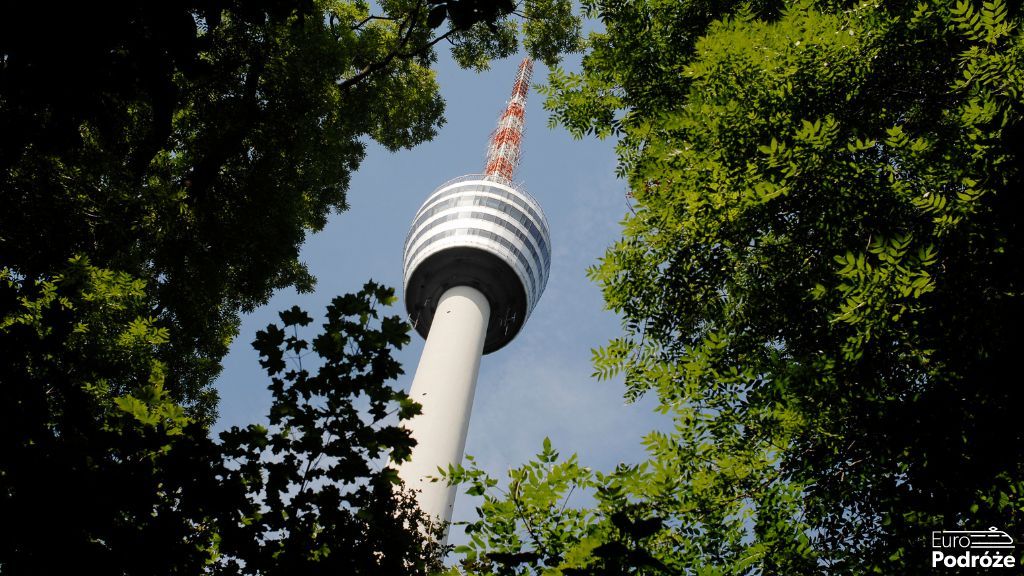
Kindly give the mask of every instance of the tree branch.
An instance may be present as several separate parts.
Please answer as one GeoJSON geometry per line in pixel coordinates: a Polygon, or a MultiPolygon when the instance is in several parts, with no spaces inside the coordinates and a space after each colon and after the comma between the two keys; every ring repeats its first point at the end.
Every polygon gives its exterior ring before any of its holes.
{"type": "Polygon", "coordinates": [[[234,153],[236,153],[255,123],[259,112],[257,94],[260,80],[267,64],[267,56],[260,50],[252,55],[253,60],[247,72],[239,104],[233,112],[238,120],[235,124],[214,137],[214,143],[208,146],[206,155],[197,162],[192,172],[188,186],[192,195],[199,197],[212,185],[222,167],[234,153]]]}
{"type": "MultiPolygon", "coordinates": [[[[350,28],[350,30],[355,31],[359,30],[366,24],[371,21],[378,20],[388,21],[392,21],[397,20],[393,17],[383,16],[369,15],[358,23],[350,28]]],[[[331,17],[334,17],[333,12],[331,17]]]]}
{"type": "Polygon", "coordinates": [[[382,59],[368,65],[353,76],[339,83],[339,87],[343,90],[347,90],[376,72],[387,67],[393,61],[399,57],[405,59],[420,55],[431,48],[439,42],[448,38],[454,33],[455,29],[450,29],[442,35],[438,36],[429,42],[410,52],[402,52],[410,39],[420,14],[419,8],[408,20],[409,26],[402,36],[397,46],[382,59]]]}
{"type": "Polygon", "coordinates": [[[510,496],[520,519],[522,520],[533,543],[535,550],[539,550],[547,559],[552,556],[542,542],[535,533],[531,524],[523,511],[517,496],[521,482],[517,480],[513,486],[510,496]]]}

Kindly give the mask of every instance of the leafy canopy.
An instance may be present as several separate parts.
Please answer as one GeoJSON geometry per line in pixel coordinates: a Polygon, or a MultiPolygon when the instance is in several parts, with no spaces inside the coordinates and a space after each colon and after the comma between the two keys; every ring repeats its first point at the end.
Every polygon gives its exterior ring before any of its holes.
{"type": "Polygon", "coordinates": [[[606,30],[590,35],[582,73],[554,72],[547,90],[554,119],[575,133],[619,137],[620,173],[627,178],[635,206],[623,223],[623,236],[590,271],[612,309],[624,316],[624,334],[594,354],[598,377],[624,374],[629,399],[653,392],[676,426],[646,436],[647,460],[603,475],[578,470],[574,460],[549,462],[543,457],[514,473],[507,492],[488,494],[467,555],[470,573],[654,574],[923,573],[930,570],[926,539],[932,530],[1000,528],[1013,535],[1024,531],[1024,434],[1016,420],[1023,393],[1017,382],[1024,254],[1020,223],[1024,122],[1024,15],[1014,2],[953,0],[871,3],[802,0],[749,2],[652,1],[587,3],[606,30]],[[567,506],[565,486],[580,486],[596,503],[567,506]],[[545,489],[529,499],[516,486],[522,471],[545,489]],[[658,522],[654,532],[629,527],[658,522]]]}
{"type": "MultiPolygon", "coordinates": [[[[145,281],[148,316],[168,332],[168,343],[157,352],[166,367],[166,389],[200,418],[213,419],[216,395],[209,386],[237,329],[238,315],[266,302],[272,291],[289,286],[308,292],[315,282],[297,256],[307,233],[323,228],[331,211],[343,211],[350,175],[362,161],[369,138],[394,151],[431,139],[443,122],[443,105],[432,69],[437,42],[448,41],[461,65],[486,69],[488,59],[513,54],[519,42],[517,6],[507,2],[391,0],[374,5],[358,0],[176,0],[168,2],[72,4],[55,16],[49,4],[19,3],[3,7],[0,28],[0,188],[5,209],[0,214],[0,267],[10,271],[20,293],[30,294],[36,282],[52,280],[72,257],[84,256],[97,266],[145,281]]],[[[526,45],[536,55],[554,63],[561,50],[574,48],[580,23],[567,9],[568,1],[531,0],[524,2],[526,45]]]]}
{"type": "Polygon", "coordinates": [[[0,569],[5,574],[55,574],[84,568],[119,574],[382,574],[422,574],[441,569],[437,534],[410,494],[403,492],[392,464],[407,458],[414,442],[399,424],[420,409],[392,383],[403,372],[392,354],[408,342],[408,325],[396,316],[380,317],[379,306],[394,302],[394,291],[369,282],[359,293],[336,298],[329,307],[321,333],[309,342],[299,334],[313,319],[297,307],[281,314],[283,328],[271,324],[254,342],[269,377],[273,400],[267,424],[234,427],[212,441],[206,427],[188,417],[163,389],[164,369],[153,352],[166,342],[166,334],[142,321],[124,326],[121,319],[142,296],[136,282],[76,260],[67,272],[9,316],[0,341],[8,352],[53,361],[24,367],[20,374],[3,373],[2,398],[13,416],[0,421],[4,472],[0,477],[0,515],[14,527],[0,543],[0,569]]]}
{"type": "MultiPolygon", "coordinates": [[[[376,302],[392,297],[378,285],[334,302],[325,335],[312,346],[327,364],[317,375],[284,368],[276,346],[298,354],[309,344],[271,329],[258,340],[274,382],[273,426],[232,431],[219,444],[208,438],[217,403],[211,385],[242,313],[262,304],[280,287],[312,290],[315,281],[297,257],[306,234],[324,227],[329,213],[346,209],[345,192],[371,138],[392,151],[426,141],[443,123],[443,106],[433,72],[436,43],[449,40],[461,65],[485,69],[489,59],[515,53],[521,15],[530,52],[549,61],[576,45],[579,23],[565,1],[483,2],[476,0],[389,0],[371,5],[360,0],[173,0],[156,2],[59,5],[17,2],[0,9],[0,303],[0,517],[18,530],[0,544],[0,573],[63,573],[66,563],[110,573],[310,573],[319,569],[355,573],[421,573],[437,565],[438,549],[418,531],[424,520],[396,487],[384,454],[400,459],[411,447],[405,432],[379,420],[388,412],[407,418],[417,408],[386,385],[398,372],[389,351],[405,341],[405,325],[391,317],[374,328],[376,302]]],[[[306,317],[295,310],[282,319],[289,326],[305,325],[306,317]]]]}

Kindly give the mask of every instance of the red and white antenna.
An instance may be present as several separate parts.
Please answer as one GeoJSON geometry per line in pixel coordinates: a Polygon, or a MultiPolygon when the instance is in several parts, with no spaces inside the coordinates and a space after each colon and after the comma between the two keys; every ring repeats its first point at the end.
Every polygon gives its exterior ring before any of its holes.
{"type": "Polygon", "coordinates": [[[526,100],[529,89],[533,66],[532,60],[526,57],[519,66],[510,100],[499,120],[488,147],[485,174],[502,178],[507,182],[511,181],[520,159],[526,100]]]}

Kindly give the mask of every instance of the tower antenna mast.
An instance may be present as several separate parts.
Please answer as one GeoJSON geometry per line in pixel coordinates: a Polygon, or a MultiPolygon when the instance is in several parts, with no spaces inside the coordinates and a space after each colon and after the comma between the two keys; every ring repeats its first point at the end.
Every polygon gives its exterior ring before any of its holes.
{"type": "Polygon", "coordinates": [[[511,96],[492,136],[488,147],[485,174],[503,178],[507,183],[511,181],[520,161],[522,137],[524,132],[525,106],[533,70],[532,59],[526,58],[520,63],[516,76],[511,96]]]}

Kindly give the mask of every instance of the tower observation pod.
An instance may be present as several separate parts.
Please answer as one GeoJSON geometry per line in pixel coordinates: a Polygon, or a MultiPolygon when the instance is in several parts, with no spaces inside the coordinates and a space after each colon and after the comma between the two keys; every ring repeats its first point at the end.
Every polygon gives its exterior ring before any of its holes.
{"type": "Polygon", "coordinates": [[[430,194],[416,214],[404,247],[404,291],[406,308],[417,332],[427,340],[410,391],[411,398],[422,405],[422,412],[407,424],[417,442],[410,459],[398,471],[407,486],[417,491],[420,508],[436,519],[450,522],[456,490],[443,481],[431,482],[426,479],[462,461],[481,356],[500,349],[516,337],[542,294],[549,276],[551,251],[548,224],[538,202],[511,181],[519,161],[526,100],[533,62],[525,58],[519,67],[510,99],[499,120],[488,147],[485,173],[462,176],[445,183],[430,194]]]}

